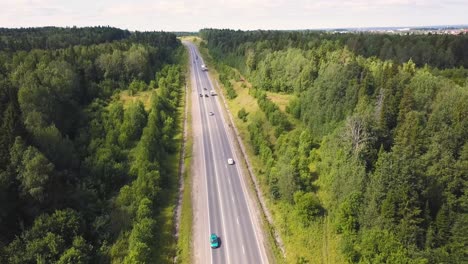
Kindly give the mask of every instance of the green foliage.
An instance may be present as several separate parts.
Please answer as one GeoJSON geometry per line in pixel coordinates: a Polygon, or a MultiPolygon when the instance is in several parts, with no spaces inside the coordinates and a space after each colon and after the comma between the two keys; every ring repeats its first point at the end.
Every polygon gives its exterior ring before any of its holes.
{"type": "MultiPolygon", "coordinates": [[[[267,56],[275,52],[281,53],[285,48],[294,48],[308,51],[317,47],[321,52],[338,48],[346,47],[354,53],[367,57],[377,57],[382,60],[392,60],[398,63],[404,63],[411,59],[419,66],[429,65],[440,68],[450,68],[454,66],[468,68],[468,58],[465,48],[468,41],[466,34],[458,35],[413,35],[356,33],[336,34],[325,34],[319,31],[238,31],[226,29],[221,30],[213,29],[201,29],[200,33],[201,37],[208,41],[208,48],[213,51],[215,59],[224,59],[228,58],[233,67],[240,68],[239,64],[243,66],[248,65],[250,69],[258,69],[262,57],[267,56]],[[233,54],[240,54],[244,56],[243,63],[234,64],[233,54]],[[267,48],[269,52],[262,52],[267,48]]],[[[285,65],[291,63],[288,56],[283,54],[284,58],[279,62],[285,65]]],[[[292,75],[292,79],[301,74],[292,75]]]]}
{"type": "Polygon", "coordinates": [[[180,63],[181,45],[173,34],[161,32],[131,32],[105,27],[91,28],[0,29],[0,263],[106,263],[110,262],[147,263],[154,259],[157,246],[154,242],[160,229],[155,222],[163,206],[161,193],[167,189],[168,175],[173,175],[173,167],[168,165],[169,156],[177,149],[173,140],[179,120],[177,109],[180,101],[184,75],[180,66],[172,63],[180,63]],[[120,90],[141,91],[149,89],[147,83],[160,83],[158,96],[154,93],[150,112],[146,112],[142,102],[136,102],[124,108],[118,97],[120,90]]]}
{"type": "MultiPolygon", "coordinates": [[[[268,138],[264,133],[262,121],[258,120],[256,122],[252,122],[248,127],[250,136],[250,139],[254,148],[254,153],[259,155],[263,148],[264,149],[270,148],[270,144],[268,140],[268,138]]],[[[264,155],[265,159],[268,157],[264,155]]],[[[271,148],[270,151],[268,152],[271,152],[271,148]]],[[[266,152],[266,150],[263,151],[266,152]]]]}
{"type": "Polygon", "coordinates": [[[33,133],[34,137],[33,141],[38,147],[57,167],[61,169],[66,168],[76,168],[77,164],[76,159],[77,159],[73,143],[68,137],[63,137],[62,134],[55,125],[45,127],[39,126],[30,129],[31,133],[33,133]]]}
{"type": "Polygon", "coordinates": [[[149,218],[153,217],[153,205],[150,199],[146,198],[143,198],[140,202],[137,212],[136,217],[137,221],[140,221],[145,218],[149,218]]]}
{"type": "Polygon", "coordinates": [[[246,122],[247,120],[248,112],[246,112],[245,108],[241,108],[238,112],[238,115],[237,115],[239,119],[243,120],[243,122],[246,122]]]}
{"type": "Polygon", "coordinates": [[[107,78],[117,80],[127,80],[125,81],[134,80],[135,83],[130,84],[130,90],[141,89],[145,87],[138,80],[145,80],[149,78],[150,70],[149,58],[151,50],[139,44],[132,44],[127,51],[115,50],[111,53],[103,54],[98,57],[97,62],[98,66],[104,73],[104,77],[107,78]]]}
{"type": "Polygon", "coordinates": [[[89,263],[91,259],[89,254],[92,249],[92,246],[88,245],[84,239],[82,237],[78,236],[73,240],[72,247],[66,250],[61,256],[57,263],[60,264],[72,264],[70,263],[82,264],[89,263]]]}
{"type": "Polygon", "coordinates": [[[317,74],[317,62],[308,58],[310,55],[299,49],[289,49],[284,51],[275,51],[266,55],[264,59],[260,60],[257,64],[254,72],[252,72],[254,83],[257,86],[265,90],[269,90],[275,92],[301,92],[310,86],[312,80],[317,74]]]}
{"type": "Polygon", "coordinates": [[[46,186],[49,180],[51,174],[53,170],[53,166],[42,154],[32,147],[28,147],[28,148],[23,154],[23,159],[21,165],[17,168],[18,174],[18,179],[21,183],[21,187],[24,192],[30,195],[35,199],[40,201],[44,200],[44,196],[46,192],[46,186]]]}
{"type": "Polygon", "coordinates": [[[432,68],[432,73],[437,76],[442,76],[452,80],[453,81],[457,84],[461,86],[463,86],[467,84],[468,73],[468,69],[466,69],[460,66],[459,68],[438,69],[437,68],[433,69],[432,68]]]}
{"type": "Polygon", "coordinates": [[[233,87],[232,82],[231,84],[231,79],[235,77],[235,73],[233,69],[232,68],[228,66],[223,64],[220,64],[216,66],[216,67],[219,73],[219,79],[220,81],[223,85],[226,90],[228,99],[233,99],[237,97],[237,94],[233,87]]]}
{"type": "Polygon", "coordinates": [[[359,89],[357,81],[354,76],[358,76],[359,66],[354,63],[349,63],[345,65],[335,62],[320,67],[319,75],[314,84],[301,98],[301,116],[305,123],[309,126],[313,133],[320,135],[326,134],[334,130],[339,122],[345,119],[345,117],[351,114],[358,102],[358,95],[359,89]]]}
{"type": "Polygon", "coordinates": [[[139,100],[137,103],[131,104],[125,112],[122,124],[120,128],[119,143],[126,147],[130,146],[133,142],[138,141],[142,133],[147,121],[147,114],[145,111],[143,103],[139,100]]]}
{"type": "MultiPolygon", "coordinates": [[[[468,93],[466,87],[467,56],[463,48],[468,36],[352,34],[323,34],[318,32],[258,31],[240,31],[205,29],[200,32],[217,63],[226,64],[243,73],[257,89],[250,90],[263,113],[249,113],[247,126],[254,154],[259,156],[261,167],[257,169],[273,200],[273,205],[294,204],[295,212],[294,217],[288,217],[288,223],[278,227],[287,238],[299,226],[308,232],[322,223],[321,212],[334,224],[341,241],[341,252],[351,263],[464,263],[467,256],[466,224],[468,203],[467,194],[468,142],[468,93]],[[292,93],[296,94],[285,110],[299,120],[296,129],[288,128],[286,115],[268,98],[266,91],[292,93]],[[272,125],[277,132],[272,136],[272,125]]],[[[310,255],[303,254],[311,244],[306,245],[293,261],[306,261],[310,255]]]]}
{"type": "Polygon", "coordinates": [[[279,108],[278,106],[269,99],[264,91],[252,89],[251,91],[256,99],[261,110],[265,113],[267,117],[269,122],[274,126],[276,126],[275,134],[278,136],[285,131],[289,131],[292,127],[292,126],[287,117],[279,108]]]}
{"type": "Polygon", "coordinates": [[[420,261],[414,261],[410,260],[407,248],[402,245],[394,235],[387,231],[383,230],[370,230],[364,234],[362,240],[362,241],[359,245],[360,259],[359,263],[425,263],[420,261]]]}
{"type": "Polygon", "coordinates": [[[286,107],[286,112],[292,115],[296,118],[300,118],[301,114],[301,104],[299,99],[294,99],[289,102],[289,103],[286,107]]]}
{"type": "Polygon", "coordinates": [[[314,193],[298,191],[294,193],[294,198],[295,208],[299,217],[301,220],[302,224],[306,226],[312,222],[314,218],[322,214],[323,209],[318,198],[314,193]]]}
{"type": "Polygon", "coordinates": [[[356,234],[359,230],[359,219],[358,219],[362,202],[362,193],[355,192],[346,197],[339,207],[337,218],[338,227],[337,230],[339,233],[343,233],[346,235],[356,234]]]}
{"type": "MultiPolygon", "coordinates": [[[[130,84],[128,89],[129,89],[131,95],[135,94],[140,91],[144,91],[148,89],[148,85],[143,81],[133,80],[130,84]]],[[[155,86],[154,88],[156,88],[155,86]]]]}
{"type": "Polygon", "coordinates": [[[54,61],[50,62],[41,62],[36,65],[36,70],[25,72],[23,77],[21,72],[14,73],[16,78],[22,78],[18,80],[20,88],[18,92],[18,98],[25,121],[29,129],[33,129],[36,124],[43,124],[47,126],[53,123],[63,132],[69,133],[71,128],[70,120],[65,117],[69,116],[73,118],[73,114],[76,110],[75,106],[76,104],[75,97],[78,87],[78,83],[76,74],[70,64],[64,61],[54,61]]]}
{"type": "Polygon", "coordinates": [[[153,245],[155,241],[154,239],[154,235],[156,223],[153,219],[149,218],[144,218],[136,222],[133,228],[130,235],[129,242],[129,252],[127,256],[124,260],[124,263],[146,263],[151,262],[152,258],[151,254],[153,245]]]}
{"type": "Polygon", "coordinates": [[[20,28],[14,29],[0,28],[0,34],[2,37],[0,43],[0,50],[15,51],[24,50],[28,51],[32,49],[49,49],[54,50],[76,45],[83,45],[88,46],[90,45],[124,39],[130,36],[130,31],[109,27],[91,27],[75,28],[41,27],[43,28],[20,28]]]}
{"type": "Polygon", "coordinates": [[[24,129],[23,124],[21,120],[21,111],[17,100],[17,96],[16,91],[7,80],[3,80],[0,74],[0,117],[2,121],[0,128],[0,168],[6,168],[9,161],[9,151],[17,136],[24,136],[24,129]]]}
{"type": "Polygon", "coordinates": [[[89,257],[89,252],[91,248],[83,238],[79,234],[83,229],[82,219],[76,212],[70,209],[58,210],[54,213],[50,215],[42,215],[37,218],[30,230],[26,231],[20,238],[16,238],[6,249],[9,263],[25,263],[44,262],[49,263],[58,261],[61,263],[70,263],[68,261],[72,259],[86,261],[89,257]]]}

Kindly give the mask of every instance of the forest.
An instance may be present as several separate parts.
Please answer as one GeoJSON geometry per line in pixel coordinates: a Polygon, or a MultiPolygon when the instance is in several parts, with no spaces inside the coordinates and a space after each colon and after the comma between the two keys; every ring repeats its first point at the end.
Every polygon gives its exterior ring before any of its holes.
{"type": "Polygon", "coordinates": [[[163,251],[167,249],[162,238],[162,223],[158,222],[162,207],[170,195],[169,190],[177,175],[172,161],[179,147],[174,139],[180,119],[178,109],[183,91],[185,55],[184,49],[174,34],[161,32],[131,32],[110,27],[64,28],[47,27],[42,28],[0,29],[0,263],[136,263],[165,262],[163,251]],[[123,90],[133,94],[143,93],[150,97],[148,105],[139,100],[129,103],[121,102],[120,95],[123,90]]]}
{"type": "Polygon", "coordinates": [[[466,48],[468,44],[468,35],[414,35],[355,33],[334,34],[323,31],[282,31],[268,30],[248,31],[218,30],[202,29],[199,34],[205,39],[209,39],[211,55],[231,56],[235,57],[244,55],[245,51],[250,49],[259,51],[263,50],[278,51],[287,48],[298,48],[302,50],[308,50],[329,47],[345,46],[356,55],[367,57],[375,56],[382,60],[392,60],[398,63],[405,63],[410,59],[419,67],[426,65],[442,68],[463,67],[468,69],[468,52],[466,48]]]}
{"type": "Polygon", "coordinates": [[[255,170],[276,215],[275,221],[286,246],[286,262],[291,263],[317,263],[317,257],[336,263],[464,263],[468,261],[468,53],[468,35],[425,35],[341,34],[307,31],[245,31],[206,29],[199,32],[204,41],[200,47],[208,49],[220,74],[229,76],[231,83],[242,82],[241,89],[249,89],[248,94],[257,101],[258,113],[247,112],[243,107],[236,115],[247,124],[248,142],[260,163],[255,170]],[[283,112],[270,98],[271,94],[293,96],[283,112]],[[338,253],[325,251],[334,245],[336,239],[338,253]]]}

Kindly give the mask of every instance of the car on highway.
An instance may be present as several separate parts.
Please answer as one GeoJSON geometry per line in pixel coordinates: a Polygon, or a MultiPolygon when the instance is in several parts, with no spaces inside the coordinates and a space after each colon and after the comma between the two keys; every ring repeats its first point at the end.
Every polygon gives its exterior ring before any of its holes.
{"type": "Polygon", "coordinates": [[[214,233],[213,232],[210,236],[210,244],[211,248],[218,248],[219,246],[219,237],[214,233]]]}
{"type": "Polygon", "coordinates": [[[215,114],[213,112],[209,112],[209,115],[212,116],[215,114]]]}
{"type": "Polygon", "coordinates": [[[202,89],[207,90],[207,88],[205,87],[202,89]]]}
{"type": "Polygon", "coordinates": [[[229,165],[233,165],[234,164],[234,160],[231,158],[230,157],[227,161],[229,165]]]}
{"type": "Polygon", "coordinates": [[[205,97],[209,97],[209,95],[207,94],[205,94],[205,97]]]}
{"type": "Polygon", "coordinates": [[[203,94],[200,93],[199,96],[202,97],[203,97],[203,94]]]}

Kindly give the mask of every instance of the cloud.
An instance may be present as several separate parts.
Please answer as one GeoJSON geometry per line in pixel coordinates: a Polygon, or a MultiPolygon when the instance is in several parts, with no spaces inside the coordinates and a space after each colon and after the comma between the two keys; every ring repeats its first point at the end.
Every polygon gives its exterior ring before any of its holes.
{"type": "Polygon", "coordinates": [[[23,18],[54,17],[52,16],[71,14],[74,10],[69,10],[66,5],[62,4],[58,1],[52,0],[20,0],[16,1],[7,1],[5,4],[0,1],[0,5],[3,9],[0,14],[3,15],[9,16],[13,19],[23,18]]]}
{"type": "Polygon", "coordinates": [[[108,7],[103,11],[103,15],[107,15],[114,16],[112,15],[127,16],[134,16],[166,14],[174,15],[187,14],[191,12],[187,5],[185,1],[175,1],[161,1],[153,2],[155,1],[148,2],[144,1],[138,4],[128,3],[123,3],[112,5],[108,7]]]}
{"type": "Polygon", "coordinates": [[[319,1],[308,0],[304,6],[308,9],[312,9],[316,10],[324,8],[331,9],[348,9],[349,11],[356,10],[365,10],[387,8],[409,7],[413,8],[428,7],[440,7],[440,1],[426,0],[365,0],[317,0],[319,1]]]}
{"type": "Polygon", "coordinates": [[[46,25],[67,26],[74,26],[109,25],[134,30],[196,30],[206,27],[245,29],[286,29],[332,27],[419,25],[468,23],[468,7],[465,0],[328,0],[173,0],[58,0],[0,0],[0,26],[9,27],[42,26],[46,25]]]}

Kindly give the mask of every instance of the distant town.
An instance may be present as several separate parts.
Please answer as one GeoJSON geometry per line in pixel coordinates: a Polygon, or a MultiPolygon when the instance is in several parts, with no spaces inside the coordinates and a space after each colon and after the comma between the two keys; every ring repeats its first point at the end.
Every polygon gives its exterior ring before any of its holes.
{"type": "Polygon", "coordinates": [[[467,34],[468,32],[468,25],[451,25],[449,26],[435,26],[413,27],[376,27],[354,28],[328,29],[325,30],[332,33],[351,33],[368,32],[372,33],[393,34],[407,35],[416,34],[448,34],[452,35],[467,34]]]}

